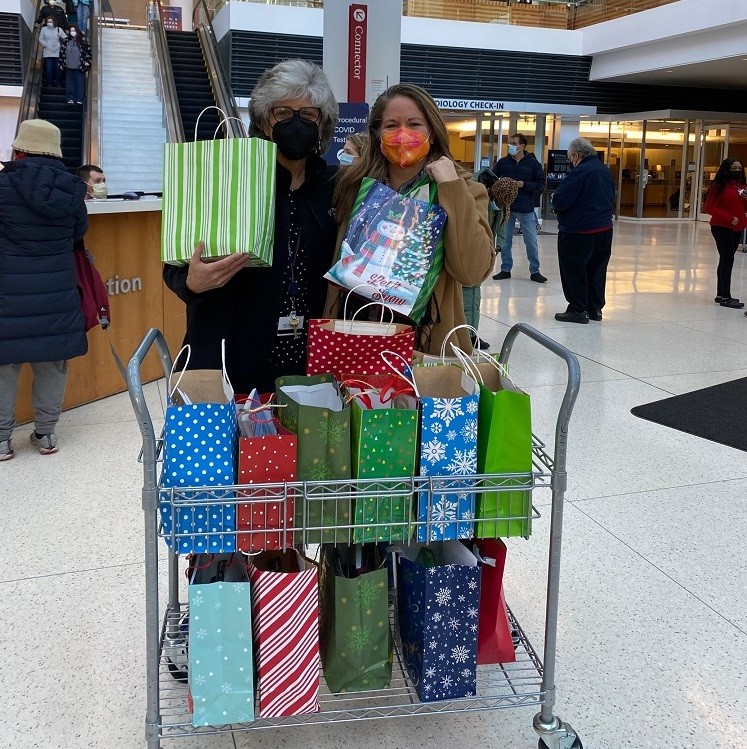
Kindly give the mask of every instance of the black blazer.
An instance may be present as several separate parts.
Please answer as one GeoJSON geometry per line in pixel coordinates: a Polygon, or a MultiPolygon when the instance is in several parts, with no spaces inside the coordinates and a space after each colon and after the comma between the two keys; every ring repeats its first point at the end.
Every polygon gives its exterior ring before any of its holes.
{"type": "MultiPolygon", "coordinates": [[[[288,261],[289,201],[290,173],[278,163],[276,175],[276,217],[273,263],[271,268],[247,268],[239,272],[223,287],[200,294],[193,293],[186,286],[187,266],[164,265],[163,280],[187,305],[187,331],[183,343],[192,345],[189,369],[219,369],[221,365],[220,341],[225,337],[228,374],[236,393],[248,393],[254,386],[261,392],[274,392],[275,378],[283,374],[304,374],[289,371],[275,372],[270,362],[270,354],[276,339],[282,292],[283,275],[288,261]]],[[[323,277],[333,264],[337,226],[331,207],[337,167],[329,166],[319,156],[312,156],[307,160],[305,181],[297,193],[300,211],[300,218],[309,274],[309,299],[312,318],[322,317],[328,283],[323,277]]]]}

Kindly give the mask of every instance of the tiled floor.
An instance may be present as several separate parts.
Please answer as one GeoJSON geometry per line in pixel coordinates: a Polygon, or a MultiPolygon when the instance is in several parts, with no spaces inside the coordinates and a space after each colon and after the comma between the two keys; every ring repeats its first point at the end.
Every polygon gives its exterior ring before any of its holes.
{"type": "MultiPolygon", "coordinates": [[[[582,385],[570,427],[557,674],[557,713],[577,729],[587,749],[730,749],[747,746],[747,454],[632,417],[632,406],[747,375],[747,320],[741,312],[714,306],[716,252],[707,226],[688,223],[618,223],[603,322],[584,326],[556,323],[552,314],[564,308],[552,236],[540,237],[546,286],[530,282],[520,239],[516,242],[513,279],[484,284],[482,335],[498,347],[511,323],[526,321],[573,350],[581,361],[582,385]]],[[[63,414],[58,430],[61,448],[57,456],[43,458],[32,451],[25,426],[16,432],[17,459],[0,466],[0,540],[6,561],[0,572],[1,685],[0,746],[10,749],[136,749],[144,746],[144,590],[138,430],[125,394],[63,414]]],[[[163,742],[165,747],[203,749],[340,747],[445,749],[455,744],[533,749],[532,709],[421,718],[163,742]]],[[[550,493],[536,493],[542,516],[530,541],[509,541],[508,600],[537,646],[541,648],[550,493]]],[[[561,362],[526,339],[515,344],[512,375],[532,395],[535,430],[550,442],[566,376],[561,362]]],[[[747,297],[747,254],[737,253],[732,293],[747,297]]],[[[162,415],[162,389],[156,384],[146,387],[153,414],[162,415]]]]}

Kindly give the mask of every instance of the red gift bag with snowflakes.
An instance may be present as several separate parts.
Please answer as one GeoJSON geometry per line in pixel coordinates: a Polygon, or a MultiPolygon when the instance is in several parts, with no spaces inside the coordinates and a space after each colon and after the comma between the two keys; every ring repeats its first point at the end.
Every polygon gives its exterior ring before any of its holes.
{"type": "Polygon", "coordinates": [[[412,361],[415,337],[414,328],[405,324],[351,320],[314,319],[309,321],[307,353],[307,375],[331,373],[340,381],[345,373],[354,372],[360,375],[379,375],[392,373],[381,355],[385,351],[396,352],[408,362],[412,361]]]}
{"type": "MultiPolygon", "coordinates": [[[[294,492],[279,486],[272,489],[242,490],[237,493],[239,498],[246,498],[247,502],[239,502],[237,514],[238,549],[244,552],[256,552],[293,546],[294,508],[294,492]]],[[[239,437],[239,452],[238,479],[240,484],[257,484],[294,482],[297,475],[297,436],[275,421],[276,435],[239,437]]]]}

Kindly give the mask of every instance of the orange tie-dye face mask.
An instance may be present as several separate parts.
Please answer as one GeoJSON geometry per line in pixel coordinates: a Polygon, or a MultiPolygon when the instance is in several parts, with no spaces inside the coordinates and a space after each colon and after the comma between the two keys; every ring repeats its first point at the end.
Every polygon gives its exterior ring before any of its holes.
{"type": "Polygon", "coordinates": [[[387,132],[381,136],[381,151],[389,162],[404,169],[417,164],[427,156],[430,150],[429,134],[403,127],[387,132]]]}

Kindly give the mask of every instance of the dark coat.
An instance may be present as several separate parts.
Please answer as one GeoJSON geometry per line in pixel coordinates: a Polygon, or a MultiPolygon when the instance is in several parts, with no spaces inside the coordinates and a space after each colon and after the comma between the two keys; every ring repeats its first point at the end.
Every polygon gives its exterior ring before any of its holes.
{"type": "Polygon", "coordinates": [[[539,196],[544,189],[546,181],[545,175],[541,165],[535,156],[527,152],[518,163],[512,156],[507,156],[498,160],[492,170],[497,177],[507,177],[519,181],[523,181],[524,185],[520,188],[516,199],[510,208],[513,213],[529,213],[533,212],[539,196]]]}
{"type": "Polygon", "coordinates": [[[611,172],[595,154],[586,157],[574,168],[570,170],[554,193],[552,199],[552,205],[558,217],[558,230],[570,233],[579,233],[608,228],[613,225],[612,219],[615,197],[615,185],[611,172]]]}
{"type": "Polygon", "coordinates": [[[87,346],[73,254],[73,243],[85,234],[88,223],[85,204],[86,184],[77,177],[68,173],[61,161],[50,157],[32,157],[7,163],[0,173],[0,364],[66,360],[86,353],[87,346]]]}
{"type": "MultiPolygon", "coordinates": [[[[187,305],[187,330],[183,344],[191,344],[190,369],[221,369],[221,339],[225,338],[228,375],[236,393],[247,393],[255,386],[261,392],[274,392],[275,378],[281,374],[295,374],[291,372],[274,372],[269,358],[275,342],[283,290],[282,283],[288,260],[289,203],[290,173],[278,163],[276,175],[277,196],[275,214],[275,235],[273,263],[271,268],[247,268],[240,271],[223,287],[200,294],[191,293],[186,284],[188,266],[165,265],[163,275],[165,282],[187,305]]],[[[306,180],[297,192],[300,212],[300,220],[309,276],[309,298],[311,318],[321,318],[324,308],[328,283],[323,277],[333,264],[337,226],[331,210],[336,167],[328,166],[319,156],[307,159],[306,180]]]]}
{"type": "MultiPolygon", "coordinates": [[[[92,53],[90,45],[85,39],[81,39],[79,44],[81,57],[80,66],[80,70],[85,73],[90,68],[92,60],[92,53]]],[[[75,44],[79,41],[74,39],[67,37],[61,40],[60,45],[59,66],[61,70],[66,70],[66,52],[68,44],[75,44]]]]}
{"type": "Polygon", "coordinates": [[[44,5],[41,9],[39,14],[36,20],[36,24],[43,25],[46,21],[48,17],[52,17],[56,22],[58,27],[67,30],[69,26],[65,10],[59,5],[52,6],[50,5],[44,5]]]}

